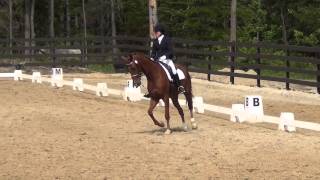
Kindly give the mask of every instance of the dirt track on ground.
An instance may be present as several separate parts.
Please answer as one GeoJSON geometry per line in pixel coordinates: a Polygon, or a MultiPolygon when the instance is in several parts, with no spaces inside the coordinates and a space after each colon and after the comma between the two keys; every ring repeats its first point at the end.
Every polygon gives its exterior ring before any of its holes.
{"type": "MultiPolygon", "coordinates": [[[[124,102],[119,97],[97,97],[91,94],[72,91],[70,87],[66,87],[59,89],[52,88],[46,84],[32,84],[28,81],[18,82],[0,80],[0,179],[211,179],[318,179],[320,175],[320,144],[319,133],[302,131],[292,134],[276,131],[274,126],[245,124],[234,124],[215,114],[196,115],[199,125],[199,130],[184,132],[180,129],[181,124],[176,110],[171,109],[171,122],[174,132],[168,136],[162,134],[164,130],[155,126],[146,114],[147,102],[133,103],[124,102]]],[[[319,99],[318,95],[296,92],[287,92],[265,88],[260,89],[241,86],[233,86],[193,79],[194,95],[203,95],[206,102],[218,105],[229,106],[233,103],[243,102],[244,95],[258,94],[263,96],[266,114],[277,115],[282,111],[294,111],[298,119],[319,122],[319,99]]],[[[112,75],[96,74],[84,75],[74,74],[66,75],[66,79],[81,76],[89,83],[101,82],[106,81],[111,88],[122,88],[128,75],[112,75]]],[[[156,116],[163,121],[163,109],[159,106],[156,111],[156,116]]]]}

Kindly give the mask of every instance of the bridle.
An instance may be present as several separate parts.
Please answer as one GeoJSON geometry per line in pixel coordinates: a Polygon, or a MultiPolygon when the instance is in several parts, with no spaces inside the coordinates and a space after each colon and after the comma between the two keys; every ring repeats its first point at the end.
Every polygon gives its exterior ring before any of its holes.
{"type": "MultiPolygon", "coordinates": [[[[141,78],[143,74],[136,66],[135,69],[136,67],[138,72],[134,74],[131,74],[131,78],[134,79],[139,79],[141,82],[141,78]]],[[[139,63],[135,60],[134,60],[129,63],[125,65],[130,66],[134,64],[136,65],[139,63]]]]}
{"type": "Polygon", "coordinates": [[[140,72],[137,73],[132,75],[131,74],[131,78],[136,78],[134,77],[141,78],[142,77],[142,73],[140,72]]]}

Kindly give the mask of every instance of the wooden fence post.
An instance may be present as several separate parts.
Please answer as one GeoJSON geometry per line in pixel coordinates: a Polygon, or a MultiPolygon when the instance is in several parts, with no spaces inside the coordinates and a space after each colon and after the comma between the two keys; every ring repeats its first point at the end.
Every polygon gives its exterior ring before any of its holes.
{"type": "Polygon", "coordinates": [[[320,94],[320,74],[319,76],[320,70],[320,64],[317,64],[317,73],[318,71],[317,80],[317,93],[320,94]]]}
{"type": "Polygon", "coordinates": [[[231,42],[231,46],[230,50],[231,50],[229,55],[230,55],[230,80],[231,84],[234,84],[234,79],[235,63],[236,45],[235,41],[233,41],[231,42]]]}
{"type": "MultiPolygon", "coordinates": [[[[257,87],[261,87],[261,80],[260,82],[261,78],[260,80],[261,76],[261,69],[260,67],[255,70],[257,74],[257,87]]],[[[257,54],[256,63],[259,65],[261,65],[261,57],[260,59],[261,50],[259,44],[257,47],[257,54]]]]}
{"type": "Polygon", "coordinates": [[[84,41],[81,37],[79,40],[80,40],[81,51],[80,62],[80,66],[83,67],[84,65],[84,56],[85,50],[84,45],[84,41]]]}
{"type": "MultiPolygon", "coordinates": [[[[211,66],[211,60],[214,60],[214,58],[211,54],[211,56],[209,56],[208,71],[207,78],[208,81],[211,81],[211,74],[212,66],[211,68],[212,64],[211,66]]],[[[212,49],[214,48],[210,47],[210,51],[214,50],[212,49]]]]}
{"type": "Polygon", "coordinates": [[[211,81],[211,64],[208,64],[208,69],[207,80],[210,81],[211,81]]]}
{"type": "MultiPolygon", "coordinates": [[[[317,93],[320,94],[320,73],[319,75],[320,71],[320,64],[318,61],[317,66],[317,93]]],[[[317,58],[319,62],[320,59],[320,51],[318,54],[317,52],[317,58]]]]}
{"type": "MultiPolygon", "coordinates": [[[[288,70],[290,67],[290,62],[287,58],[286,63],[286,69],[287,67],[286,76],[286,89],[289,90],[290,90],[290,83],[288,81],[290,78],[290,72],[288,70]]],[[[285,47],[287,47],[286,50],[287,48],[286,52],[288,58],[290,55],[290,53],[288,49],[288,45],[285,47]]]]}
{"type": "Polygon", "coordinates": [[[55,39],[51,37],[50,37],[49,41],[50,47],[50,53],[52,61],[52,67],[56,67],[56,63],[55,50],[55,39]]]}

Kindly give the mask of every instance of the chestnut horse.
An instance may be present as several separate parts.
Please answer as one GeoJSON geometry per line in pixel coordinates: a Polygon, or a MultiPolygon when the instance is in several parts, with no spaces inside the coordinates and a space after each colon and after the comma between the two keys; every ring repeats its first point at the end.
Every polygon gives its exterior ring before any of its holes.
{"type": "MultiPolygon", "coordinates": [[[[164,102],[165,106],[165,117],[167,124],[167,128],[165,134],[169,134],[171,133],[169,121],[170,121],[169,106],[169,99],[171,98],[173,104],[177,109],[182,120],[184,130],[187,132],[188,128],[185,122],[183,109],[181,107],[178,100],[179,93],[177,87],[172,83],[170,83],[165,71],[157,62],[153,61],[148,57],[141,53],[133,53],[126,57],[121,57],[125,61],[129,71],[135,87],[139,87],[141,84],[141,77],[143,73],[147,79],[147,87],[150,97],[150,102],[149,106],[148,113],[156,126],[164,127],[164,123],[157,120],[153,115],[153,111],[161,98],[164,102]]],[[[178,69],[182,70],[185,75],[185,79],[181,81],[181,85],[183,85],[185,89],[185,93],[184,93],[188,106],[190,112],[192,128],[196,130],[197,125],[193,117],[193,111],[192,92],[191,79],[186,67],[181,65],[175,65],[178,69]]]]}

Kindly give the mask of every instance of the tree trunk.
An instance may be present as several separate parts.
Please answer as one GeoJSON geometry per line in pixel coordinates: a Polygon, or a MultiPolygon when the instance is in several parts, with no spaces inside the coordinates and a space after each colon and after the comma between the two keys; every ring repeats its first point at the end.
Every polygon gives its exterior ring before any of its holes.
{"type": "Polygon", "coordinates": [[[117,51],[116,47],[115,47],[117,43],[116,42],[116,33],[117,35],[116,30],[115,14],[115,9],[114,0],[111,0],[111,22],[112,36],[113,38],[112,43],[113,49],[112,47],[113,51],[113,55],[114,55],[118,52],[117,51]]]}
{"type": "Polygon", "coordinates": [[[74,23],[76,24],[74,24],[76,31],[79,29],[79,18],[77,13],[75,16],[75,20],[74,23]]]}
{"type": "MultiPolygon", "coordinates": [[[[25,27],[24,31],[25,37],[25,47],[29,47],[30,45],[30,40],[29,42],[30,38],[30,0],[25,0],[25,27]]],[[[25,53],[26,55],[29,54],[29,49],[25,49],[25,53]]]]}
{"type": "MultiPolygon", "coordinates": [[[[35,38],[35,33],[34,22],[34,18],[35,4],[35,0],[31,0],[30,15],[30,26],[31,34],[30,32],[31,45],[32,47],[35,46],[35,41],[32,40],[35,38]]],[[[33,50],[31,50],[31,54],[33,54],[33,50]]]]}
{"type": "MultiPolygon", "coordinates": [[[[282,36],[283,36],[282,38],[285,45],[288,45],[287,35],[286,22],[287,22],[286,20],[286,16],[284,10],[284,6],[282,6],[281,9],[281,13],[282,29],[282,36]]],[[[286,68],[290,68],[290,61],[288,60],[286,60],[286,68]]],[[[286,89],[289,90],[290,90],[290,85],[288,81],[286,81],[286,89]]],[[[289,79],[290,79],[290,72],[288,71],[286,71],[286,78],[289,79]]],[[[286,50],[287,57],[288,56],[290,56],[290,54],[288,50],[286,50]]]]}
{"type": "Polygon", "coordinates": [[[149,0],[149,34],[151,39],[154,39],[155,38],[154,33],[154,26],[158,23],[157,12],[157,5],[156,0],[149,0]]]}
{"type": "Polygon", "coordinates": [[[101,7],[100,8],[100,34],[102,38],[101,46],[102,44],[103,48],[101,49],[101,53],[104,53],[105,51],[105,47],[104,49],[105,43],[105,38],[104,40],[105,32],[105,12],[104,14],[105,10],[105,0],[100,0],[101,7]]]}
{"type": "Polygon", "coordinates": [[[84,0],[82,0],[82,6],[83,20],[84,36],[84,45],[85,47],[84,49],[85,59],[83,60],[87,61],[87,33],[86,18],[85,5],[84,0]]]}
{"type": "Polygon", "coordinates": [[[53,40],[55,36],[54,25],[55,16],[54,15],[54,0],[50,0],[49,11],[49,33],[51,41],[49,42],[51,47],[50,52],[52,56],[51,55],[52,60],[52,64],[54,68],[56,66],[56,62],[55,53],[54,44],[55,42],[53,40]]]}
{"type": "Polygon", "coordinates": [[[281,7],[281,14],[282,28],[282,37],[283,41],[286,45],[288,44],[287,37],[286,21],[286,16],[285,18],[283,7],[281,7]]]}
{"type": "Polygon", "coordinates": [[[55,37],[54,24],[54,0],[50,0],[50,4],[49,17],[49,24],[50,22],[49,31],[50,37],[53,38],[55,37]]]}
{"type": "Polygon", "coordinates": [[[233,54],[229,56],[229,62],[233,64],[230,65],[230,73],[231,73],[230,77],[230,81],[233,85],[234,83],[234,75],[233,75],[235,68],[235,64],[234,66],[235,60],[235,54],[236,46],[235,48],[236,36],[236,30],[237,26],[236,21],[236,14],[237,4],[237,0],[232,0],[231,3],[230,27],[230,42],[233,44],[230,47],[230,54],[233,54]]]}
{"type": "MultiPolygon", "coordinates": [[[[12,48],[13,31],[13,29],[12,25],[13,27],[12,23],[13,25],[12,17],[12,13],[13,15],[12,10],[12,0],[9,0],[9,47],[12,48]]],[[[10,49],[10,54],[12,54],[12,49],[10,49]]]]}
{"type": "Polygon", "coordinates": [[[237,0],[232,0],[231,5],[231,11],[230,26],[230,42],[236,41],[236,16],[237,0]]]}
{"type": "MultiPolygon", "coordinates": [[[[70,21],[69,6],[69,0],[65,0],[65,32],[66,34],[65,35],[68,39],[70,36],[70,21]]],[[[66,45],[69,46],[70,44],[70,42],[68,41],[66,41],[66,45]]]]}
{"type": "Polygon", "coordinates": [[[101,4],[100,11],[100,35],[103,36],[104,36],[105,26],[105,12],[104,14],[105,10],[105,0],[100,0],[100,6],[101,4]]]}

